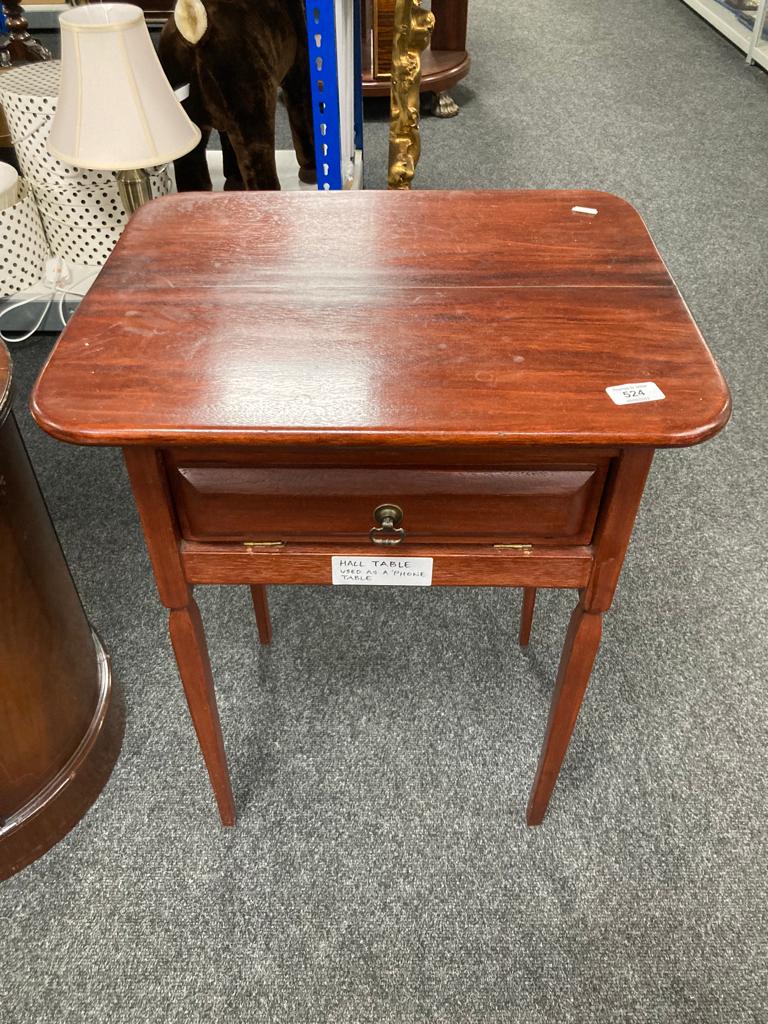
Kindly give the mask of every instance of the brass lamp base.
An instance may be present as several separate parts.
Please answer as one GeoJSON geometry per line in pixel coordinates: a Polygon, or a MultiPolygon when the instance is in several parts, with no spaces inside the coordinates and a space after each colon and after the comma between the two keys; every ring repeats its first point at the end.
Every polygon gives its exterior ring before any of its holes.
{"type": "Polygon", "coordinates": [[[145,203],[153,199],[149,175],[145,169],[137,169],[133,170],[121,170],[116,172],[119,193],[126,211],[129,215],[145,203]]]}

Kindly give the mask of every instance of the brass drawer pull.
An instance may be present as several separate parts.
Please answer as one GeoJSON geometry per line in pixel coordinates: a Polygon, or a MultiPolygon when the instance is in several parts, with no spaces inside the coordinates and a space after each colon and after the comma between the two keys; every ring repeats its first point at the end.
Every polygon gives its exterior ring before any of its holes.
{"type": "Polygon", "coordinates": [[[373,512],[373,516],[378,525],[369,531],[369,537],[373,543],[381,545],[395,545],[401,543],[406,537],[406,530],[398,525],[403,519],[403,511],[399,506],[391,504],[385,504],[377,507],[373,512]]]}

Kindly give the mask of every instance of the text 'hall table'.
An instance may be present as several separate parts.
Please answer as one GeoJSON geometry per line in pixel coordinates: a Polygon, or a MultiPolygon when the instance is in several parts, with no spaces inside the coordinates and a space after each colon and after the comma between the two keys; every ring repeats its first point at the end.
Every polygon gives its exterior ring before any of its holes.
{"type": "Polygon", "coordinates": [[[33,395],[34,416],[44,429],[66,442],[122,446],[186,695],[224,824],[233,824],[235,812],[203,628],[191,588],[197,584],[250,584],[261,640],[271,640],[265,584],[392,583],[425,585],[525,587],[520,642],[527,643],[537,587],[575,588],[579,595],[567,632],[527,818],[530,825],[542,821],[575,723],[615,589],[655,448],[693,445],[718,433],[730,415],[729,391],[636,211],[621,199],[595,191],[186,194],[152,202],[135,216],[51,356],[33,395]]]}

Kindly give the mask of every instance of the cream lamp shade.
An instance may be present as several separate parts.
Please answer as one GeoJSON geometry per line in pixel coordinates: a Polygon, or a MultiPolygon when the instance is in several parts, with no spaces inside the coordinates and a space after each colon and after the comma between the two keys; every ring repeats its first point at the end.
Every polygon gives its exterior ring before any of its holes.
{"type": "Polygon", "coordinates": [[[91,169],[122,170],[145,168],[166,163],[190,151],[201,139],[200,131],[189,119],[177,99],[161,67],[150,38],[141,9],[135,5],[120,3],[99,3],[74,8],[60,16],[61,38],[61,81],[58,100],[47,145],[49,153],[66,163],[91,169]]]}

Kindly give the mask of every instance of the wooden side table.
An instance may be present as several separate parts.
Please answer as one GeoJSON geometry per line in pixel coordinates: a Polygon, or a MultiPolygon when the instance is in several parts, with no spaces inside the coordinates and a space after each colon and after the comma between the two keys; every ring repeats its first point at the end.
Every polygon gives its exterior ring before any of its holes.
{"type": "Polygon", "coordinates": [[[437,192],[256,193],[174,197],[154,202],[137,213],[52,354],[33,395],[33,414],[42,427],[65,442],[122,445],[179,668],[223,823],[233,824],[235,813],[202,623],[191,589],[198,584],[249,584],[262,641],[270,640],[265,584],[382,583],[526,587],[522,640],[527,640],[536,587],[574,588],[578,592],[553,693],[550,717],[526,816],[530,825],[543,819],[574,726],[615,590],[654,450],[703,442],[724,427],[731,407],[727,387],[637,213],[625,202],[602,192],[437,192]]]}
{"type": "MultiPolygon", "coordinates": [[[[434,94],[433,111],[437,116],[449,117],[459,113],[459,108],[447,91],[464,78],[470,70],[470,59],[467,49],[468,0],[433,0],[431,9],[435,17],[435,25],[430,48],[423,54],[420,90],[434,94]]],[[[362,4],[363,46],[363,96],[387,96],[390,92],[396,0],[371,0],[362,4]]]]}
{"type": "Polygon", "coordinates": [[[122,702],[114,691],[108,657],[87,621],[51,523],[10,408],[11,367],[7,349],[0,342],[0,624],[0,879],[6,878],[39,857],[74,827],[102,790],[119,753],[123,731],[122,702]]]}

